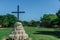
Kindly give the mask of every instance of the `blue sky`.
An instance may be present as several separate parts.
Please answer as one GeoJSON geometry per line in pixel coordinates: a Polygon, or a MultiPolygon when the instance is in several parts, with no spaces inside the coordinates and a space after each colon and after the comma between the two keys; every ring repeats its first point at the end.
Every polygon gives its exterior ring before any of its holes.
{"type": "Polygon", "coordinates": [[[20,16],[20,20],[24,20],[29,21],[33,19],[34,20],[40,20],[40,17],[42,17],[44,13],[45,15],[47,13],[48,14],[52,13],[50,14],[54,14],[59,10],[60,6],[59,8],[60,3],[59,0],[0,0],[0,15],[4,15],[8,13],[12,14],[16,16],[18,15],[11,13],[12,11],[16,11],[16,9],[17,7],[15,6],[20,5],[20,11],[25,11],[25,13],[21,13],[20,16]]]}

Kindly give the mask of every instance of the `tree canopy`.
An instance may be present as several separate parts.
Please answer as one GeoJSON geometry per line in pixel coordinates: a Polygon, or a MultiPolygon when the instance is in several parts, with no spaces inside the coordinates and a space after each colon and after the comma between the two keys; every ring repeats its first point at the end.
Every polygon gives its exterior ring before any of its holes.
{"type": "Polygon", "coordinates": [[[50,26],[51,28],[52,24],[52,20],[53,21],[58,18],[57,17],[55,14],[44,14],[40,21],[41,21],[41,25],[44,26],[49,27],[50,26]]]}
{"type": "Polygon", "coordinates": [[[4,27],[12,27],[15,22],[17,21],[17,17],[11,14],[6,14],[8,15],[0,15],[0,25],[2,25],[4,27]]]}

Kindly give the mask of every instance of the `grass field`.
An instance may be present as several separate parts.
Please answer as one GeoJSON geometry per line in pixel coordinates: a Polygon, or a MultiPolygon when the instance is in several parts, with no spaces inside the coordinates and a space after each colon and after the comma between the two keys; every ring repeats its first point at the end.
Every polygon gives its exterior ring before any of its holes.
{"type": "MultiPolygon", "coordinates": [[[[31,39],[32,37],[32,40],[60,40],[60,31],[55,29],[42,28],[34,27],[25,27],[25,30],[27,34],[28,34],[31,39]]],[[[12,28],[0,28],[0,40],[4,39],[3,38],[8,36],[12,30],[12,28]]]]}

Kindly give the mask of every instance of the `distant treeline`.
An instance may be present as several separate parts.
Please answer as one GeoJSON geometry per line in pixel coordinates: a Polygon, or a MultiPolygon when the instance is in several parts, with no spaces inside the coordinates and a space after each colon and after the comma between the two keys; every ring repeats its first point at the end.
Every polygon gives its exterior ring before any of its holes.
{"type": "MultiPolygon", "coordinates": [[[[46,27],[50,28],[54,27],[52,28],[56,27],[54,28],[58,27],[59,29],[60,25],[60,10],[55,14],[44,14],[43,17],[40,18],[40,21],[36,21],[32,19],[32,20],[28,22],[29,21],[23,21],[19,20],[21,23],[22,21],[23,26],[27,26],[36,27],[46,27]]],[[[13,27],[15,22],[19,21],[18,20],[17,17],[11,14],[6,14],[8,15],[0,15],[0,27],[13,27]]]]}

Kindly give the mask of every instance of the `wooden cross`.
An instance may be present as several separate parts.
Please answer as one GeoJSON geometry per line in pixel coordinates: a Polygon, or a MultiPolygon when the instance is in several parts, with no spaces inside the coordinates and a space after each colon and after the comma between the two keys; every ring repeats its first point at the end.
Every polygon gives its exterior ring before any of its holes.
{"type": "Polygon", "coordinates": [[[19,11],[19,5],[17,5],[17,11],[15,12],[11,12],[13,13],[17,13],[17,17],[19,21],[19,13],[26,13],[23,11],[19,11]]]}

